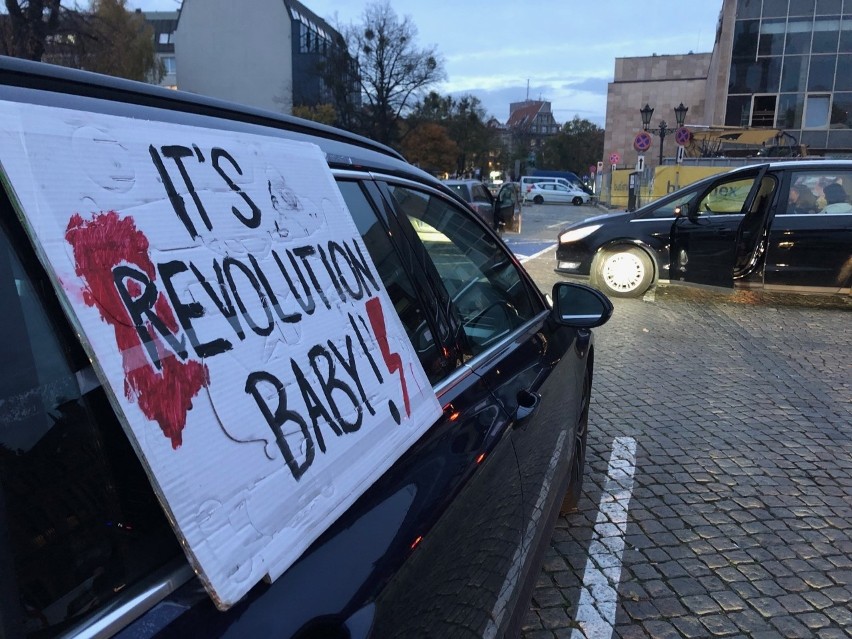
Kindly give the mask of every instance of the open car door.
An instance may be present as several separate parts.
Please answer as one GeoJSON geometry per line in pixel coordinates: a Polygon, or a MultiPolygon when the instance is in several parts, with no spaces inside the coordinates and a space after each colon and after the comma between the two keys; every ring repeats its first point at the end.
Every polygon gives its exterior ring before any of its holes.
{"type": "Polygon", "coordinates": [[[735,279],[751,271],[758,263],[769,209],[777,186],[775,178],[767,175],[768,165],[761,165],[748,170],[727,174],[712,182],[681,210],[672,226],[671,235],[671,280],[731,288],[735,279]]]}

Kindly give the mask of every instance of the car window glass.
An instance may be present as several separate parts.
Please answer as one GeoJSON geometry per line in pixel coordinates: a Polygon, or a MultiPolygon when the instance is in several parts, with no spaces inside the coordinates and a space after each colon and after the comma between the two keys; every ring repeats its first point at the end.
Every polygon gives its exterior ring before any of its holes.
{"type": "Polygon", "coordinates": [[[797,171],[792,173],[786,207],[779,207],[779,213],[786,214],[835,213],[852,212],[852,204],[850,198],[852,191],[852,172],[832,171],[822,170],[818,171],[797,171]]]}
{"type": "Polygon", "coordinates": [[[754,183],[755,177],[750,177],[724,181],[715,185],[713,189],[706,193],[699,202],[696,213],[703,214],[737,214],[742,212],[742,208],[754,183]]]}
{"type": "Polygon", "coordinates": [[[675,198],[659,204],[647,213],[641,216],[643,218],[675,218],[675,208],[684,206],[694,198],[695,194],[695,189],[685,190],[675,198]]]}
{"type": "Polygon", "coordinates": [[[47,306],[37,291],[50,289],[48,282],[30,278],[4,229],[0,225],[0,305],[4,310],[3,351],[5,355],[0,376],[0,488],[5,509],[25,632],[30,635],[51,636],[104,606],[127,588],[181,553],[177,540],[132,449],[94,374],[68,331],[59,329],[59,305],[47,306]],[[78,352],[76,366],[69,354],[78,352]]]}
{"type": "Polygon", "coordinates": [[[474,356],[543,310],[541,302],[531,291],[512,260],[499,243],[461,211],[436,196],[399,186],[390,186],[390,190],[398,207],[413,224],[454,304],[467,339],[468,355],[474,356]]]}
{"type": "Polygon", "coordinates": [[[424,310],[413,283],[403,267],[400,259],[385,228],[379,220],[375,211],[357,182],[340,181],[338,185],[372,260],[408,335],[431,382],[436,383],[440,379],[442,372],[432,329],[426,319],[428,315],[424,310]]]}
{"type": "Polygon", "coordinates": [[[487,191],[485,187],[478,185],[474,185],[473,192],[473,201],[477,202],[481,202],[490,203],[491,200],[487,191]]]}

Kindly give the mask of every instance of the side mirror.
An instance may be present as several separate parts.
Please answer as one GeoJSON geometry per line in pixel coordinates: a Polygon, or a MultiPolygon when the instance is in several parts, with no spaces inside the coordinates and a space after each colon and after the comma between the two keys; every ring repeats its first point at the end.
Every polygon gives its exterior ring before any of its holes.
{"type": "Polygon", "coordinates": [[[582,284],[567,282],[558,282],[553,287],[552,296],[555,301],[553,312],[554,320],[561,325],[587,329],[604,325],[610,318],[614,308],[610,300],[601,292],[591,287],[582,284]]]}

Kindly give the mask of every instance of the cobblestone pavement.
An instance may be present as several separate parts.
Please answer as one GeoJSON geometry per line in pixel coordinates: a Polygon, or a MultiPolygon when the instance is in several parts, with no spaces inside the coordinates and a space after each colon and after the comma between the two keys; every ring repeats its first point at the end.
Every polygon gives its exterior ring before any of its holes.
{"type": "MultiPolygon", "coordinates": [[[[659,288],[642,300],[616,300],[612,321],[597,331],[597,351],[584,496],[578,513],[559,519],[522,633],[525,639],[560,637],[616,638],[721,637],[809,637],[833,639],[852,635],[852,301],[832,302],[817,298],[726,294],[673,286],[659,288]],[[631,437],[636,443],[634,486],[629,503],[620,575],[611,555],[589,556],[614,438],[631,437]],[[608,603],[595,600],[596,613],[615,612],[611,630],[605,625],[584,632],[575,620],[588,561],[616,584],[618,598],[608,603]]],[[[557,281],[550,255],[525,264],[544,291],[557,281]]],[[[594,533],[596,541],[613,546],[606,535],[619,535],[617,525],[594,533]]]]}

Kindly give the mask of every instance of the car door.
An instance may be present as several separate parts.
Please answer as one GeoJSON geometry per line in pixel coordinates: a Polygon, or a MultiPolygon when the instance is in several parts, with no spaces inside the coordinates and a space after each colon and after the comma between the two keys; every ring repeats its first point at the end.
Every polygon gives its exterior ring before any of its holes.
{"type": "MultiPolygon", "coordinates": [[[[556,326],[540,293],[498,239],[483,228],[475,228],[463,212],[434,194],[418,191],[402,185],[388,184],[388,193],[403,215],[416,224],[430,226],[446,237],[443,246],[429,245],[431,235],[419,233],[432,260],[431,276],[446,290],[449,299],[448,312],[457,319],[459,329],[455,343],[466,365],[489,390],[498,410],[480,454],[486,462],[496,441],[510,441],[519,462],[523,492],[522,543],[514,548],[505,547],[500,565],[489,565],[482,572],[484,578],[500,574],[500,585],[490,618],[476,631],[480,634],[500,633],[506,624],[514,628],[519,622],[514,602],[525,601],[531,568],[536,565],[536,551],[548,533],[557,500],[561,503],[568,480],[568,465],[574,446],[575,428],[584,405],[582,400],[591,333],[556,326]],[[412,198],[425,200],[425,204],[410,206],[412,198]]],[[[452,591],[463,600],[482,589],[471,584],[456,592],[457,585],[445,579],[439,589],[452,591]]],[[[485,527],[479,545],[492,544],[485,527]]],[[[490,499],[503,499],[499,493],[490,499]]]]}
{"type": "Polygon", "coordinates": [[[671,228],[670,280],[732,288],[734,280],[755,266],[760,246],[761,235],[775,191],[775,179],[766,175],[767,164],[757,168],[726,175],[710,182],[676,218],[671,228]]]}
{"type": "Polygon", "coordinates": [[[824,209],[817,205],[816,195],[827,184],[842,184],[846,190],[852,183],[852,172],[844,167],[822,167],[791,171],[769,229],[764,277],[764,285],[767,290],[808,291],[834,293],[852,285],[852,212],[818,212],[824,209]],[[814,206],[801,206],[802,200],[813,201],[814,206]]]}

